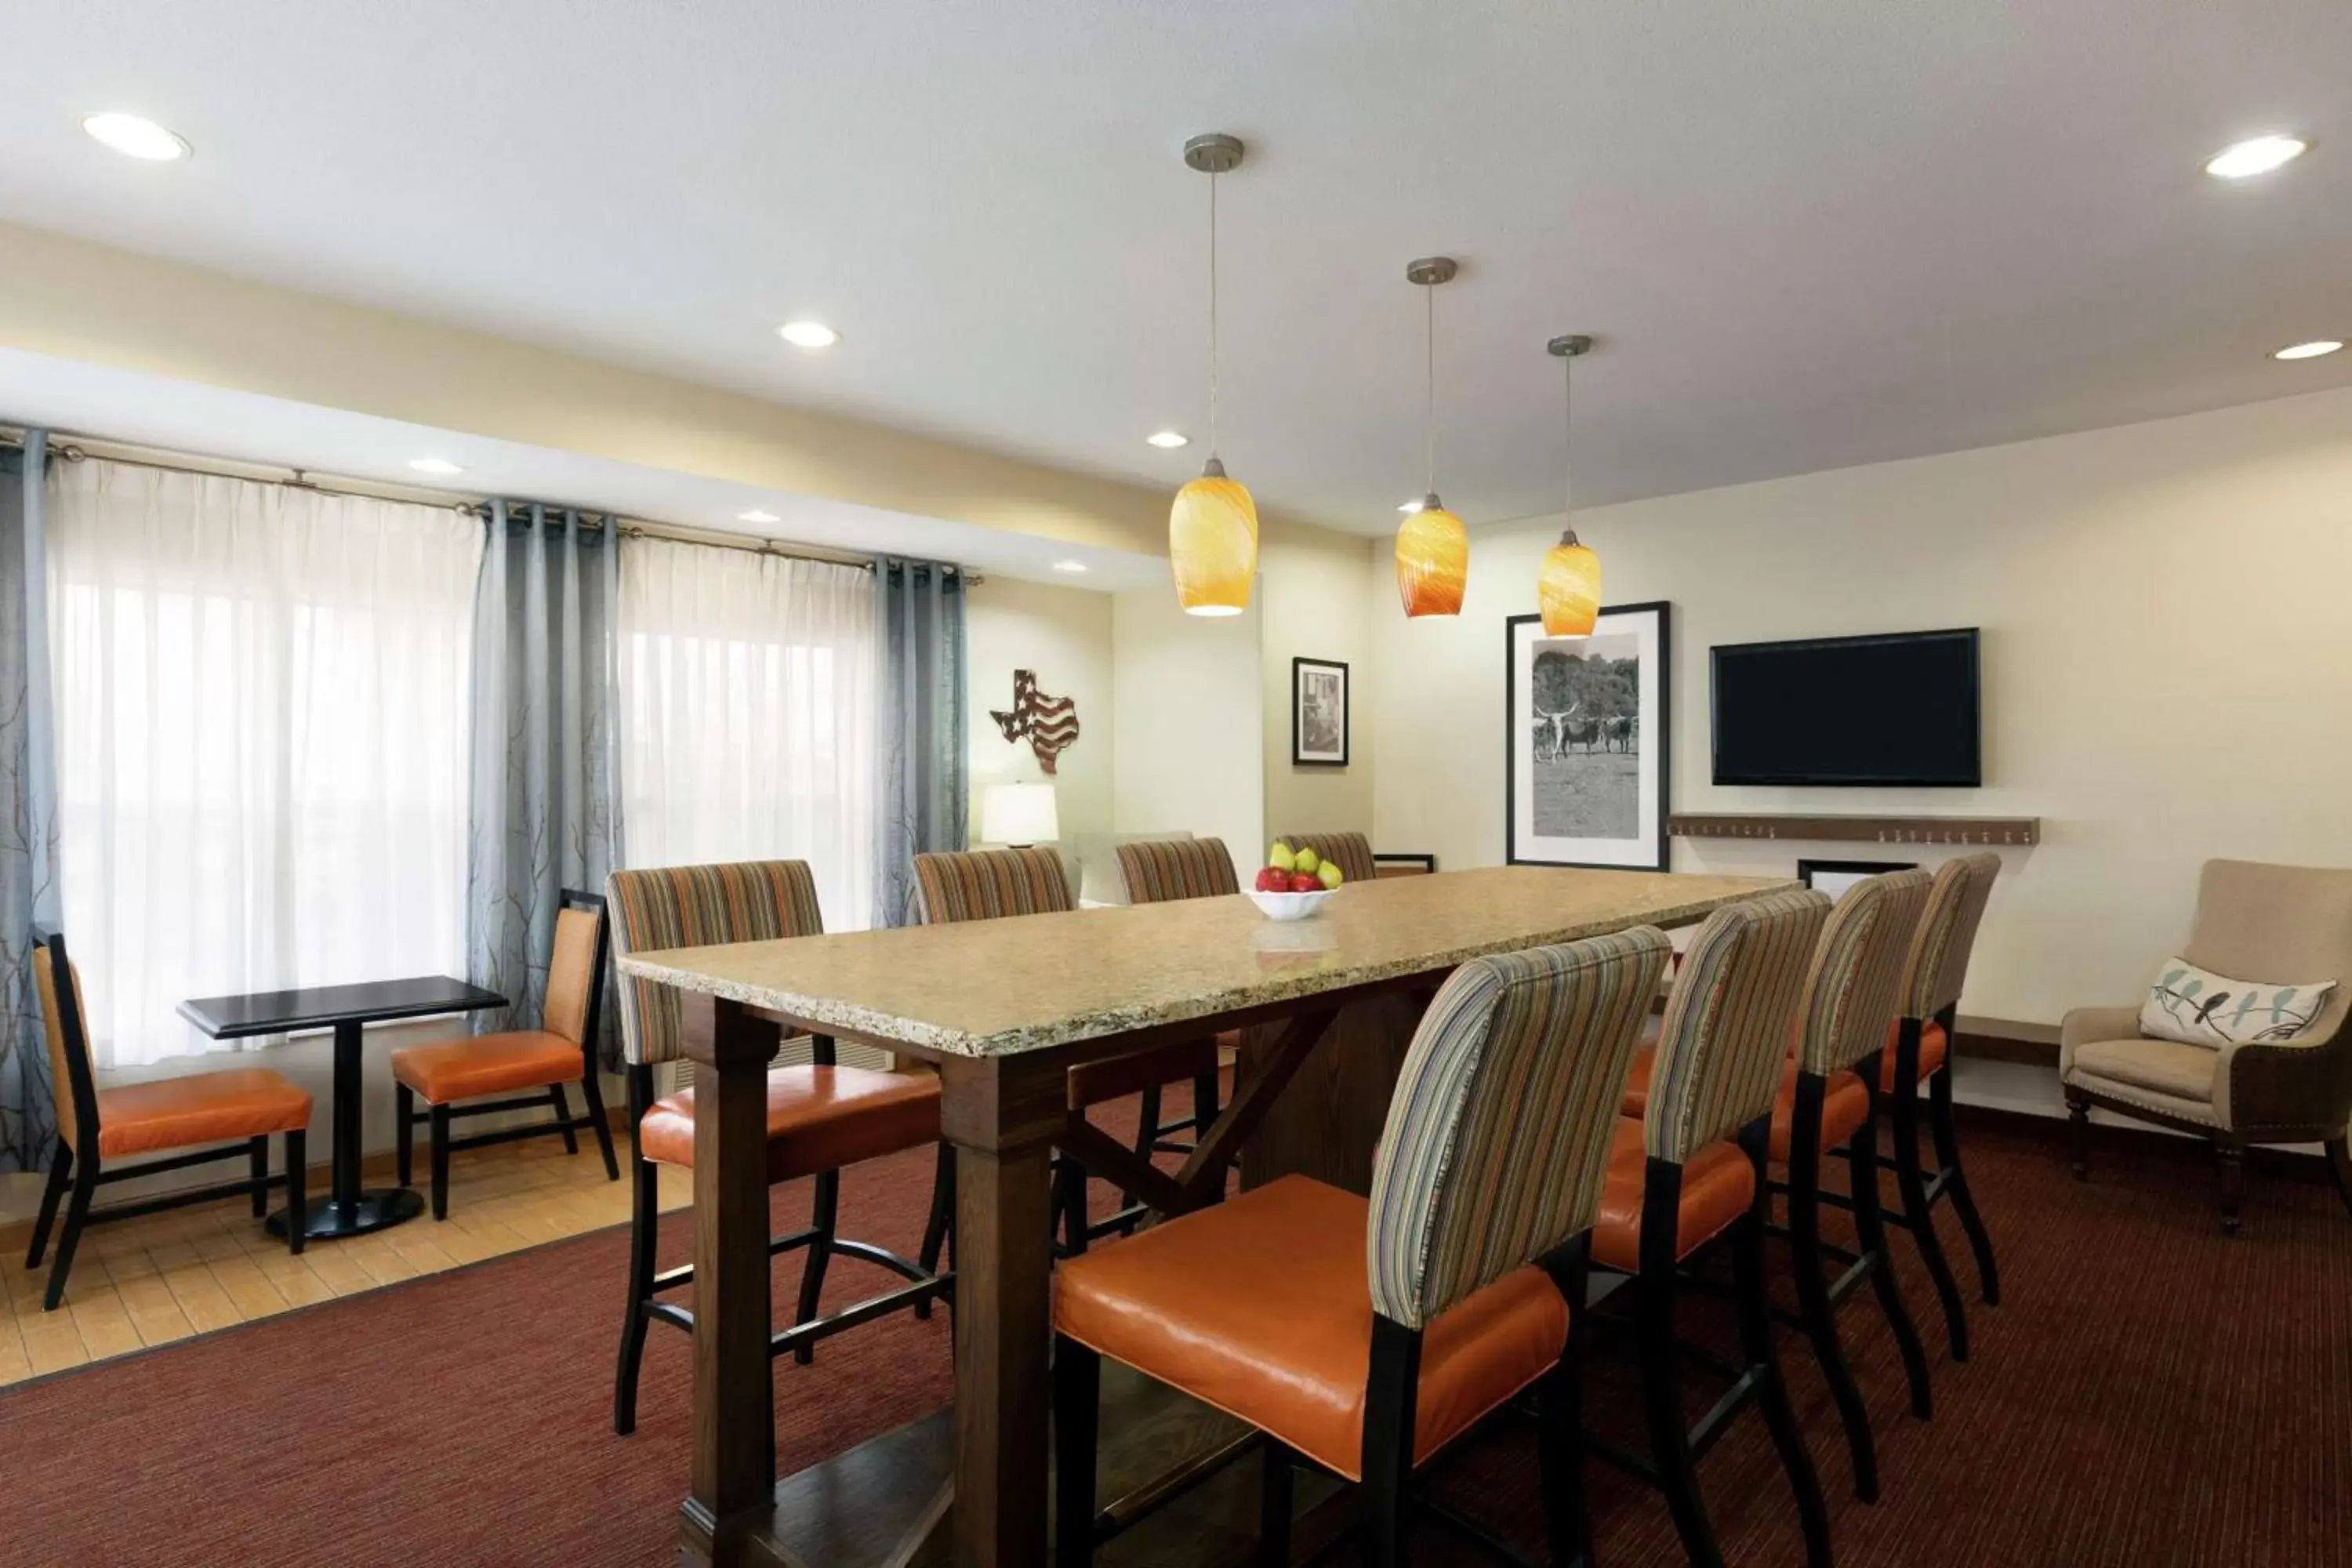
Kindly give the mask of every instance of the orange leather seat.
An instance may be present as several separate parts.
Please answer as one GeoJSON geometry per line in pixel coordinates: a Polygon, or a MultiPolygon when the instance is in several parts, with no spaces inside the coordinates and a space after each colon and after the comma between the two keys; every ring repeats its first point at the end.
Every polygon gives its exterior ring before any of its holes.
{"type": "Polygon", "coordinates": [[[1067,1075],[1069,1109],[1083,1109],[1218,1070],[1220,1047],[1239,1043],[1236,1033],[1160,1048],[1121,1055],[1071,1068],[1067,1075]]]}
{"type": "MultiPolygon", "coordinates": [[[[1923,1083],[1944,1066],[1948,1055],[1948,1039],[1941,1024],[1929,1021],[1923,1025],[1918,1049],[1918,1080],[1923,1083]]],[[[1890,1027],[1882,1060],[1882,1092],[1896,1093],[1897,1082],[1896,1046],[1902,1023],[1898,1020],[1890,1027]]]]}
{"type": "Polygon", "coordinates": [[[258,1068],[216,1071],[100,1089],[97,1094],[100,1156],[120,1156],[308,1129],[311,1116],[312,1096],[278,1072],[258,1068]]]}
{"type": "Polygon", "coordinates": [[[582,1046],[560,1035],[544,1031],[516,1031],[446,1040],[394,1050],[389,1058],[393,1076],[431,1104],[445,1104],[486,1095],[579,1081],[584,1069],[582,1046]]]}
{"type": "MultiPolygon", "coordinates": [[[[1345,1479],[1360,1479],[1365,1392],[1373,1318],[1369,1295],[1366,1199],[1301,1176],[1293,1175],[1064,1262],[1055,1273],[1054,1324],[1059,1332],[1257,1426],[1345,1479]]],[[[1557,1365],[1566,1342],[1570,1310],[1546,1273],[1533,1267],[1519,1268],[1466,1299],[1425,1326],[1418,1383],[1415,1464],[1557,1365]]]]}
{"type": "Polygon", "coordinates": [[[1657,1053],[1657,1044],[1654,1037],[1638,1047],[1633,1061],[1632,1071],[1621,1102],[1621,1111],[1623,1116],[1638,1120],[1645,1114],[1647,1096],[1657,1053]]]}
{"type": "MultiPolygon", "coordinates": [[[[772,1069],[767,1077],[768,1175],[772,1184],[787,1181],[938,1141],[940,1132],[939,1080],[930,1074],[906,1074],[856,1068],[801,1065],[772,1069]]],[[[690,1168],[694,1161],[694,1091],[689,1089],[656,1100],[639,1123],[640,1149],[647,1161],[690,1168]]]]}
{"type": "MultiPolygon", "coordinates": [[[[1868,1085],[1853,1071],[1841,1070],[1830,1075],[1825,1084],[1822,1108],[1822,1145],[1825,1151],[1844,1142],[1860,1129],[1869,1115],[1870,1103],[1868,1085]]],[[[1786,1068],[1775,1102],[1771,1127],[1769,1152],[1772,1162],[1785,1163],[1789,1157],[1799,1069],[1793,1064],[1786,1068]]]]}
{"type": "MultiPolygon", "coordinates": [[[[1681,1260],[1738,1221],[1751,1207],[1756,1191],[1754,1168],[1746,1154],[1734,1144],[1718,1141],[1701,1150],[1684,1165],[1675,1257],[1681,1260]]],[[[1592,1260],[1625,1273],[1638,1272],[1647,1161],[1641,1121],[1622,1117],[1615,1131],[1607,1183],[1591,1243],[1592,1260]]]]}

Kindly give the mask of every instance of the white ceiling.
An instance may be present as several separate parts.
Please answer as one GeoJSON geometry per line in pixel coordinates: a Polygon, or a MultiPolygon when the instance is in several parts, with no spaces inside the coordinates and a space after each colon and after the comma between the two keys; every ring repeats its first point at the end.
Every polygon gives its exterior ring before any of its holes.
{"type": "Polygon", "coordinates": [[[2286,366],[2265,358],[2281,343],[2352,331],[2352,6],[2340,0],[1782,0],[1771,5],[1316,0],[865,0],[861,3],[286,0],[84,0],[16,8],[0,59],[0,217],[1156,484],[1188,476],[1205,451],[1155,452],[1141,437],[1169,424],[1202,435],[1203,181],[1177,159],[1187,134],[1219,128],[1250,142],[1250,162],[1223,183],[1226,459],[1265,505],[1378,533],[1421,487],[1421,300],[1401,275],[1408,258],[1444,250],[1465,264],[1440,298],[1441,490],[1474,523],[1557,510],[1560,387],[1543,340],[1576,329],[1603,340],[1579,374],[1579,500],[1619,500],[2141,419],[2352,383],[2352,353],[2286,366]],[[99,107],[152,114],[194,142],[187,164],[139,166],[88,142],[76,121],[99,107]],[[2301,163],[2239,186],[2203,177],[2202,159],[2240,136],[2284,128],[2315,142],[2301,163]],[[822,357],[782,346],[773,327],[797,314],[830,321],[845,341],[822,357]]]}

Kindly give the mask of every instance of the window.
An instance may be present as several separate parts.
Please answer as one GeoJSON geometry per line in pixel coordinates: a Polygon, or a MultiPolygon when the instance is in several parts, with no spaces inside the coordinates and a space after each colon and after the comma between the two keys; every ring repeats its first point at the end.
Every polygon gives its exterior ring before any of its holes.
{"type": "Polygon", "coordinates": [[[871,572],[822,562],[658,540],[631,539],[620,556],[623,804],[627,863],[639,867],[763,858],[809,860],[828,931],[864,929],[872,923],[876,766],[875,592],[871,572]]]}
{"type": "Polygon", "coordinates": [[[82,975],[100,1066],[134,1066],[211,1046],[174,1015],[180,1000],[226,993],[464,972],[468,661],[480,525],[455,510],[89,459],[52,469],[50,590],[65,929],[82,975]]]}

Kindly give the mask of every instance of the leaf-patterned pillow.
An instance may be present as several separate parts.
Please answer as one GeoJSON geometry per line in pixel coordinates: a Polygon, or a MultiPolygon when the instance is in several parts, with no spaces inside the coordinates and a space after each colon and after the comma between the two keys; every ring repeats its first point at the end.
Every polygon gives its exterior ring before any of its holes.
{"type": "Polygon", "coordinates": [[[2324,1008],[2336,981],[2284,984],[2236,980],[2203,970],[2177,956],[2167,961],[2140,1011],[2139,1030],[2146,1037],[2216,1047],[2236,1043],[2318,1045],[2318,1040],[2303,1038],[2324,1008]]]}

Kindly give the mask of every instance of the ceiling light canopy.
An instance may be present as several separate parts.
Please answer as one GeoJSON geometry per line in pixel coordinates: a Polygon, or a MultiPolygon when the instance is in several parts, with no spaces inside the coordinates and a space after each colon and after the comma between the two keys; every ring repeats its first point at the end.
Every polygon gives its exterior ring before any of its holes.
{"type": "Polygon", "coordinates": [[[1444,508],[1435,489],[1436,419],[1433,301],[1436,288],[1453,279],[1459,268],[1451,258],[1433,257],[1416,259],[1406,268],[1406,278],[1424,291],[1427,408],[1427,494],[1397,531],[1394,554],[1396,579],[1402,605],[1407,617],[1459,614],[1466,584],[1468,541],[1462,520],[1444,508]]]}
{"type": "Polygon", "coordinates": [[[1182,156],[1188,167],[1209,175],[1209,454],[1201,476],[1183,486],[1174,499],[1170,518],[1170,556],[1180,605],[1188,614],[1204,616],[1236,616],[1247,609],[1256,563],[1259,524],[1253,500],[1244,487],[1228,477],[1218,455],[1217,344],[1217,176],[1240,165],[1244,145],[1230,134],[1212,133],[1194,137],[1186,143],[1182,156]]]}
{"type": "Polygon", "coordinates": [[[839,340],[839,333],[823,322],[803,319],[787,322],[778,329],[780,336],[789,343],[807,351],[820,351],[835,345],[839,340]]]}
{"type": "Polygon", "coordinates": [[[2341,341],[2330,340],[2318,340],[2293,345],[2276,350],[2272,356],[2274,360],[2294,361],[2320,357],[2336,353],[2345,346],[2341,341]]]}
{"type": "Polygon", "coordinates": [[[191,156],[190,143],[166,128],[142,116],[117,111],[103,111],[86,116],[80,123],[87,133],[102,144],[124,155],[148,162],[173,162],[191,156]]]}
{"type": "Polygon", "coordinates": [[[2238,180],[2271,172],[2295,159],[2307,150],[2307,143],[2294,137],[2276,134],[2258,137],[2237,142],[2219,153],[2205,164],[2205,171],[2219,179],[2238,180]]]}
{"type": "Polygon", "coordinates": [[[465,471],[459,464],[439,457],[421,457],[409,460],[408,467],[413,470],[430,475],[444,477],[458,475],[465,471]]]}
{"type": "Polygon", "coordinates": [[[737,521],[749,523],[761,524],[771,524],[778,522],[782,520],[778,515],[761,509],[753,509],[737,514],[737,521]]]}
{"type": "Polygon", "coordinates": [[[1176,449],[1189,445],[1189,437],[1174,430],[1162,430],[1147,437],[1148,444],[1164,449],[1176,449]]]}
{"type": "Polygon", "coordinates": [[[1549,637],[1584,637],[1592,633],[1601,606],[1601,575],[1598,554],[1580,542],[1572,525],[1572,362],[1591,350],[1593,340],[1583,334],[1567,334],[1549,341],[1547,352],[1562,359],[1564,371],[1563,531],[1559,542],[1548,552],[1539,571],[1538,595],[1544,630],[1549,637]]]}

